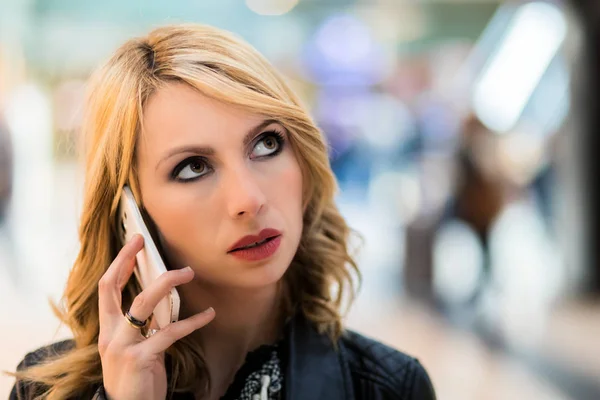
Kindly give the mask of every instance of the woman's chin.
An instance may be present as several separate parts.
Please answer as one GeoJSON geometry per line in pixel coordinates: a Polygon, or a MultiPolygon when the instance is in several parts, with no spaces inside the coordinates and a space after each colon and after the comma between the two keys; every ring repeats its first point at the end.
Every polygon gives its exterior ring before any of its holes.
{"type": "Polygon", "coordinates": [[[235,262],[230,260],[227,265],[222,267],[217,270],[218,274],[203,274],[197,271],[198,280],[211,287],[235,289],[233,288],[246,289],[256,289],[272,285],[278,282],[284,275],[289,265],[289,262],[284,264],[280,261],[273,261],[264,263],[256,264],[250,267],[245,263],[235,262]]]}
{"type": "Polygon", "coordinates": [[[236,286],[248,288],[258,288],[272,285],[278,282],[283,277],[289,265],[289,263],[283,266],[281,262],[267,262],[246,270],[232,278],[231,280],[235,282],[236,286]]]}

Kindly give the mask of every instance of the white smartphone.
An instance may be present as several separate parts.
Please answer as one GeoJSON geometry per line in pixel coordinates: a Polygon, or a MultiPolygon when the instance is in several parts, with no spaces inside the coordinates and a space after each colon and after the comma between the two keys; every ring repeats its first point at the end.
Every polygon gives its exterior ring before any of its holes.
{"type": "MultiPolygon", "coordinates": [[[[142,289],[147,287],[162,274],[168,272],[165,264],[151,235],[149,230],[146,225],[132,193],[128,186],[124,186],[120,200],[119,219],[118,228],[121,240],[124,245],[127,242],[136,234],[142,235],[144,239],[144,247],[136,256],[136,265],[134,273],[142,289]]],[[[180,298],[176,288],[172,288],[169,294],[161,300],[154,310],[153,317],[153,325],[157,325],[161,329],[171,323],[177,322],[179,316],[180,298]]]]}

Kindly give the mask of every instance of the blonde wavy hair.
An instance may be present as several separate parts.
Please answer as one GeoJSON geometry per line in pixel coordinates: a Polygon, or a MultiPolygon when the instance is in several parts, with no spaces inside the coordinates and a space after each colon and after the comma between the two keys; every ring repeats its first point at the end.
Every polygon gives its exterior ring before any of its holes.
{"type": "MultiPolygon", "coordinates": [[[[79,231],[80,250],[69,276],[61,304],[52,306],[62,322],[70,328],[74,336],[74,347],[42,364],[12,374],[19,379],[43,387],[40,398],[65,399],[87,393],[102,382],[101,364],[97,346],[99,333],[98,282],[120,250],[117,228],[118,201],[124,184],[129,184],[138,202],[141,198],[136,176],[135,153],[136,139],[141,130],[142,113],[149,98],[163,86],[172,82],[182,82],[211,98],[278,121],[289,131],[290,141],[302,170],[304,183],[304,226],[299,248],[282,281],[285,295],[282,310],[288,318],[300,311],[322,333],[326,333],[335,342],[342,333],[342,312],[353,300],[360,274],[348,246],[351,231],[333,202],[337,186],[329,163],[327,146],[322,134],[296,96],[267,60],[248,44],[229,32],[205,25],[176,25],[155,29],[145,37],[128,40],[91,79],[84,125],[86,172],[83,209],[79,231]]],[[[202,378],[207,389],[210,384],[200,349],[183,338],[167,351],[173,364],[169,392],[190,390],[202,378]]],[[[133,278],[123,292],[123,306],[128,307],[140,289],[133,278]]]]}

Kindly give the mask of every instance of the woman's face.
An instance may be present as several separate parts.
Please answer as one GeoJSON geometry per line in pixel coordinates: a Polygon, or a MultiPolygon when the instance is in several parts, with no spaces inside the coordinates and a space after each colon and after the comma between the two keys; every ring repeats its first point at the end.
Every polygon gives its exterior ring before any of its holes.
{"type": "Polygon", "coordinates": [[[209,98],[183,83],[173,83],[162,88],[149,99],[144,112],[144,131],[138,140],[136,158],[143,205],[158,229],[165,254],[172,268],[193,267],[197,278],[211,285],[250,288],[272,284],[280,279],[288,267],[296,252],[302,232],[302,172],[289,142],[288,134],[282,125],[209,98]],[[249,235],[257,235],[244,243],[238,241],[249,235]],[[267,240],[264,244],[247,248],[259,240],[267,240]]]}

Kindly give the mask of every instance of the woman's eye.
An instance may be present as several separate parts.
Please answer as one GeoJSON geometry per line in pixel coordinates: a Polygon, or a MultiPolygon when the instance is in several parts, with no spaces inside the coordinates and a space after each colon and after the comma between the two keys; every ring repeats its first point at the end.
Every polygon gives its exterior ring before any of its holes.
{"type": "Polygon", "coordinates": [[[200,160],[191,160],[184,164],[180,169],[176,175],[176,179],[183,181],[194,179],[202,176],[209,172],[209,169],[204,161],[200,160]]]}
{"type": "Polygon", "coordinates": [[[273,134],[266,136],[258,141],[253,149],[252,156],[257,157],[269,156],[275,153],[280,149],[281,144],[279,138],[273,134]]]}

